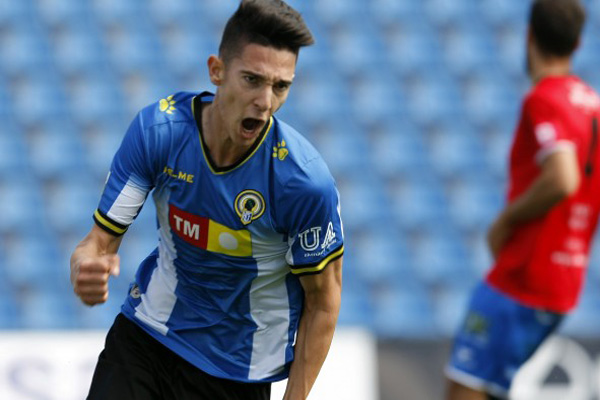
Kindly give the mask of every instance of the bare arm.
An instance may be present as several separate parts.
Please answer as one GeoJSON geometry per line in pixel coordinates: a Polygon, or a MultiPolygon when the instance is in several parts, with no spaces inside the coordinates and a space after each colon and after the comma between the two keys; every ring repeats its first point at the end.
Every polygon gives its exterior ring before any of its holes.
{"type": "Polygon", "coordinates": [[[108,297],[108,280],[110,275],[117,276],[119,273],[119,256],[116,254],[122,240],[122,236],[114,236],[106,232],[94,224],[92,228],[88,234],[77,246],[73,252],[70,260],[71,280],[76,295],[86,304],[90,306],[105,302],[108,297]]]}
{"type": "Polygon", "coordinates": [[[512,232],[513,227],[519,224],[544,215],[553,207],[561,201],[576,191],[579,186],[580,176],[577,157],[573,150],[555,152],[547,157],[541,165],[542,172],[529,188],[511,203],[506,206],[492,225],[488,234],[488,243],[495,258],[512,232]]]}
{"type": "Polygon", "coordinates": [[[331,262],[321,274],[304,276],[300,278],[305,294],[303,313],[300,320],[295,349],[295,357],[291,367],[290,374],[283,400],[302,400],[306,399],[316,379],[328,353],[334,333],[341,302],[342,274],[342,257],[331,262]]]}

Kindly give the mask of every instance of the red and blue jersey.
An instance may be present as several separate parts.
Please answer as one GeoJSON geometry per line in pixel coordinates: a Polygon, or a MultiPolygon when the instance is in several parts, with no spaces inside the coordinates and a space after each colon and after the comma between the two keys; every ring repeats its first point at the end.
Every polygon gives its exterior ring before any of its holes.
{"type": "Polygon", "coordinates": [[[578,159],[581,182],[575,193],[555,206],[546,215],[518,225],[506,244],[501,250],[494,266],[487,278],[490,284],[525,305],[557,312],[567,312],[575,306],[582,287],[588,262],[591,240],[595,231],[600,210],[600,152],[598,148],[600,115],[600,98],[591,88],[575,76],[551,76],[540,81],[526,97],[510,155],[509,185],[507,199],[509,203],[525,192],[540,174],[540,165],[547,156],[557,151],[574,151],[578,159]]]}

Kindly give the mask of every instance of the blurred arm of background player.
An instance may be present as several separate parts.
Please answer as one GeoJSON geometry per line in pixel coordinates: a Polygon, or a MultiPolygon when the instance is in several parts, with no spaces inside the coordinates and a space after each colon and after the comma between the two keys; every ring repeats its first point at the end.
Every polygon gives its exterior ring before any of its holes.
{"type": "Polygon", "coordinates": [[[322,273],[315,275],[307,275],[299,278],[305,293],[303,311],[299,325],[295,348],[295,357],[291,367],[288,381],[283,400],[304,400],[308,395],[315,381],[330,348],[341,303],[342,275],[342,257],[329,263],[322,273]]]}
{"type": "Polygon", "coordinates": [[[119,257],[116,253],[121,243],[123,236],[113,236],[95,225],[88,234],[77,246],[73,252],[70,260],[71,278],[71,282],[75,292],[85,304],[92,306],[106,301],[108,297],[108,280],[110,275],[118,276],[120,267],[119,262],[119,257]]]}
{"type": "Polygon", "coordinates": [[[539,176],[526,191],[505,207],[492,225],[488,233],[488,244],[494,258],[510,236],[515,225],[544,215],[555,205],[576,191],[579,186],[580,178],[577,156],[573,149],[562,149],[551,154],[544,159],[541,165],[541,172],[539,176]]]}

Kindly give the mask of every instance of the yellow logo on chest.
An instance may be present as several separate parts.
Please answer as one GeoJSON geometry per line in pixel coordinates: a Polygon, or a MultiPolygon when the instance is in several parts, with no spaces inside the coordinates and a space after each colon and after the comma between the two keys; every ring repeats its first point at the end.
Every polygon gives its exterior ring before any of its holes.
{"type": "Polygon", "coordinates": [[[194,178],[193,174],[186,173],[182,171],[174,171],[173,168],[168,168],[170,167],[165,166],[162,172],[173,178],[184,181],[188,183],[193,183],[194,178]]]}

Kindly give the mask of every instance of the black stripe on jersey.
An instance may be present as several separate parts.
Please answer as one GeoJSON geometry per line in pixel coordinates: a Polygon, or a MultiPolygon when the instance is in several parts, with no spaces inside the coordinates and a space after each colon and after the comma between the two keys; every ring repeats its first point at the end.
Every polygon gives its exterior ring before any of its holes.
{"type": "Polygon", "coordinates": [[[270,122],[268,119],[263,129],[253,144],[241,158],[235,163],[231,165],[223,167],[218,167],[213,160],[206,144],[202,131],[202,98],[209,93],[207,92],[203,92],[198,96],[194,97],[193,101],[194,115],[198,131],[199,131],[202,143],[202,147],[207,150],[204,151],[207,161],[214,172],[219,173],[227,172],[236,168],[247,160],[253,153],[261,143],[270,126],[270,122]]]}
{"type": "Polygon", "coordinates": [[[309,264],[297,265],[290,265],[292,272],[295,276],[299,276],[314,275],[319,274],[326,268],[329,263],[338,259],[343,256],[344,250],[343,244],[334,250],[326,257],[321,261],[309,264]]]}
{"type": "Polygon", "coordinates": [[[115,236],[120,236],[124,234],[127,230],[128,226],[119,223],[110,218],[105,214],[98,209],[94,212],[93,218],[96,224],[102,229],[111,234],[115,236]]]}

